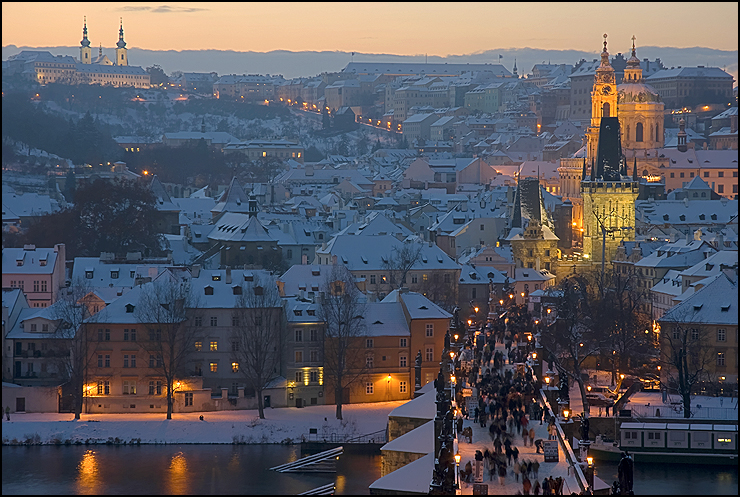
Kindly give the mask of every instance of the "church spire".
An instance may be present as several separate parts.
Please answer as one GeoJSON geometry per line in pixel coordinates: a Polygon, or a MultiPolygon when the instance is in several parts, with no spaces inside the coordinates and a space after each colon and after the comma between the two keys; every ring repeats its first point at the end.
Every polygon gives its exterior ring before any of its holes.
{"type": "Polygon", "coordinates": [[[516,57],[514,60],[513,74],[515,78],[518,78],[517,68],[516,61],[516,57]]]}
{"type": "Polygon", "coordinates": [[[609,58],[609,54],[607,48],[607,35],[606,33],[603,35],[604,39],[603,45],[605,45],[601,54],[601,67],[606,67],[610,66],[609,58]]]}
{"type": "Polygon", "coordinates": [[[636,156],[634,157],[633,172],[633,179],[632,177],[633,182],[637,182],[638,181],[637,172],[637,163],[636,156]]]}
{"type": "Polygon", "coordinates": [[[86,16],[84,16],[83,19],[83,38],[81,42],[81,46],[84,47],[88,47],[90,46],[90,42],[88,38],[88,32],[86,24],[86,16]]]}
{"type": "Polygon", "coordinates": [[[102,47],[102,43],[100,43],[99,48],[99,57],[102,57],[103,55],[102,47]]]}
{"type": "Polygon", "coordinates": [[[122,18],[120,18],[119,40],[117,43],[117,47],[120,48],[125,48],[126,44],[124,40],[124,33],[122,25],[122,18]]]}
{"type": "Polygon", "coordinates": [[[642,71],[640,61],[636,56],[635,41],[636,37],[633,35],[632,40],[632,52],[631,57],[627,60],[625,69],[624,74],[624,80],[631,82],[639,82],[642,78],[642,71]]]}

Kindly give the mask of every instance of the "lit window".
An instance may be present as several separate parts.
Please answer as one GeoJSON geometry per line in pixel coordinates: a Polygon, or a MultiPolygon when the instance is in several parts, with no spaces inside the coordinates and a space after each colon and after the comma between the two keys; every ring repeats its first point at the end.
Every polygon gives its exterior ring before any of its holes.
{"type": "Polygon", "coordinates": [[[202,349],[202,341],[196,341],[195,344],[195,350],[197,351],[201,351],[202,349]]]}
{"type": "Polygon", "coordinates": [[[135,395],[136,393],[136,381],[134,380],[124,380],[123,383],[123,394],[126,395],[135,395]]]}
{"type": "Polygon", "coordinates": [[[400,381],[399,384],[399,392],[402,393],[406,393],[407,391],[407,382],[405,381],[400,381]]]}
{"type": "Polygon", "coordinates": [[[210,344],[210,351],[215,351],[219,350],[217,348],[218,346],[217,341],[211,341],[210,344]]]}
{"type": "Polygon", "coordinates": [[[233,373],[237,373],[239,370],[239,363],[237,362],[232,362],[232,371],[233,373]]]}
{"type": "Polygon", "coordinates": [[[366,394],[370,395],[374,393],[374,386],[372,382],[366,382],[366,394]]]}
{"type": "Polygon", "coordinates": [[[216,362],[210,362],[210,371],[216,373],[218,370],[218,363],[216,362]]]}

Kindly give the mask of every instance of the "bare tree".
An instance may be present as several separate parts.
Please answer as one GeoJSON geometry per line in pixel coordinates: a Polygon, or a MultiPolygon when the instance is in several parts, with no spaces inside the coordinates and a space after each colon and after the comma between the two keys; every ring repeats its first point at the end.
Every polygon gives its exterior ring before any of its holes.
{"type": "Polygon", "coordinates": [[[417,292],[421,293],[430,300],[444,309],[449,312],[453,312],[458,303],[458,287],[457,282],[453,276],[448,273],[442,274],[437,270],[433,270],[426,281],[422,281],[417,292]]]}
{"type": "Polygon", "coordinates": [[[53,334],[55,339],[53,347],[55,348],[54,360],[57,371],[63,375],[68,381],[63,387],[63,398],[70,397],[75,418],[79,420],[83,409],[85,394],[85,384],[88,378],[91,357],[98,343],[92,340],[92,331],[94,320],[93,311],[84,301],[90,292],[90,288],[82,281],[77,281],[69,287],[60,290],[57,301],[49,308],[49,317],[54,321],[55,327],[53,334]]]}
{"type": "Polygon", "coordinates": [[[683,308],[675,308],[667,313],[661,320],[663,329],[661,333],[661,362],[664,374],[668,379],[668,386],[676,389],[682,400],[684,418],[690,418],[691,396],[692,391],[697,384],[709,378],[708,369],[713,359],[712,350],[709,346],[711,339],[709,329],[695,318],[696,310],[691,306],[683,306],[683,308]]]}
{"type": "Polygon", "coordinates": [[[257,277],[250,285],[242,284],[232,313],[233,337],[232,357],[234,362],[238,363],[238,369],[256,393],[260,420],[265,418],[262,392],[280,375],[281,355],[287,331],[283,316],[282,303],[275,280],[257,277]]]}
{"type": "Polygon", "coordinates": [[[593,296],[589,294],[589,285],[587,280],[580,275],[572,275],[562,281],[559,285],[559,289],[562,293],[557,302],[557,318],[554,323],[543,331],[541,335],[541,342],[543,346],[550,354],[549,361],[554,362],[561,375],[565,375],[579,385],[584,411],[588,416],[589,404],[586,395],[586,388],[581,374],[583,365],[588,358],[598,354],[602,344],[601,338],[593,324],[591,304],[593,300],[593,296]]]}
{"type": "Polygon", "coordinates": [[[404,242],[401,247],[393,247],[391,253],[382,259],[381,266],[389,272],[389,279],[391,287],[394,289],[405,285],[408,272],[421,260],[423,244],[415,242],[404,242]]]}
{"type": "Polygon", "coordinates": [[[627,274],[622,274],[615,272],[607,272],[604,277],[607,285],[601,298],[594,305],[599,311],[593,314],[598,327],[608,333],[609,337],[610,349],[607,353],[610,357],[612,365],[612,383],[616,383],[617,373],[630,371],[637,372],[653,359],[657,358],[658,352],[652,339],[652,325],[650,316],[643,311],[644,295],[637,285],[638,280],[635,273],[627,274]]]}
{"type": "Polygon", "coordinates": [[[334,388],[336,405],[336,418],[342,420],[343,390],[363,378],[367,370],[362,341],[366,334],[364,319],[365,310],[364,297],[355,285],[353,277],[347,268],[341,265],[334,265],[323,283],[323,296],[320,300],[319,311],[320,320],[325,323],[324,356],[324,372],[334,388]]]}
{"type": "Polygon", "coordinates": [[[194,349],[195,334],[200,330],[188,320],[200,311],[199,300],[191,290],[189,273],[182,271],[176,275],[169,271],[164,271],[155,280],[140,287],[140,294],[134,311],[137,321],[141,323],[149,334],[138,342],[142,349],[149,354],[149,368],[163,377],[166,385],[167,409],[167,419],[172,419],[175,387],[178,379],[188,375],[194,349]]]}

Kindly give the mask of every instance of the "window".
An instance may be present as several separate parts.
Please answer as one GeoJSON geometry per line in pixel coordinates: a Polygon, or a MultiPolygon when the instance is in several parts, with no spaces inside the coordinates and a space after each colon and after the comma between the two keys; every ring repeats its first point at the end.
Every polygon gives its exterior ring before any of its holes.
{"type": "Polygon", "coordinates": [[[368,355],[367,357],[366,355],[366,368],[369,369],[373,369],[374,363],[374,358],[372,355],[368,355]]]}
{"type": "Polygon", "coordinates": [[[201,351],[202,349],[202,341],[195,341],[195,345],[194,343],[195,349],[197,351],[201,351]]]}
{"type": "Polygon", "coordinates": [[[129,329],[124,329],[123,338],[124,341],[129,341],[129,329]]]}
{"type": "Polygon", "coordinates": [[[136,368],[136,355],[134,354],[133,353],[130,357],[131,361],[130,366],[132,368],[136,368]]]}
{"type": "Polygon", "coordinates": [[[309,378],[311,383],[318,383],[319,381],[319,375],[317,371],[311,371],[310,374],[309,378]]]}
{"type": "Polygon", "coordinates": [[[427,282],[428,280],[428,274],[424,273],[423,275],[422,273],[422,280],[423,282],[427,282]]]}
{"type": "Polygon", "coordinates": [[[100,395],[110,395],[110,382],[106,380],[104,381],[98,381],[97,386],[97,394],[100,395]]]}
{"type": "Polygon", "coordinates": [[[428,337],[433,337],[434,328],[434,324],[432,323],[427,323],[426,326],[426,331],[425,336],[428,337]]]}
{"type": "Polygon", "coordinates": [[[214,373],[217,373],[218,369],[218,363],[216,362],[210,362],[210,371],[214,373]]]}
{"type": "Polygon", "coordinates": [[[161,395],[162,391],[162,381],[159,380],[155,381],[151,380],[153,381],[149,381],[149,395],[161,395]]]}
{"type": "Polygon", "coordinates": [[[302,383],[303,381],[303,372],[301,371],[296,371],[295,374],[295,382],[298,383],[302,383]]]}
{"type": "Polygon", "coordinates": [[[372,382],[366,382],[366,394],[369,395],[373,394],[374,392],[374,386],[372,382]]]}
{"type": "Polygon", "coordinates": [[[236,327],[240,326],[240,321],[238,316],[232,316],[232,327],[236,327]]]}
{"type": "Polygon", "coordinates": [[[134,380],[124,380],[123,383],[123,394],[126,395],[136,395],[136,381],[134,380]]]}
{"type": "Polygon", "coordinates": [[[198,327],[202,326],[202,317],[200,316],[196,316],[194,319],[194,325],[198,327]]]}
{"type": "Polygon", "coordinates": [[[311,330],[310,331],[310,340],[313,341],[318,341],[318,330],[314,329],[313,329],[311,330]]]}
{"type": "Polygon", "coordinates": [[[374,344],[374,340],[370,338],[368,339],[366,339],[366,348],[373,348],[374,344]]]}
{"type": "Polygon", "coordinates": [[[643,124],[641,123],[637,123],[636,126],[636,137],[635,141],[638,142],[643,142],[643,124]]]}
{"type": "Polygon", "coordinates": [[[110,355],[108,354],[107,353],[104,357],[104,367],[106,368],[110,368],[110,355]]]}
{"type": "Polygon", "coordinates": [[[217,341],[210,341],[210,351],[217,351],[218,349],[218,345],[217,341]]]}
{"type": "Polygon", "coordinates": [[[411,280],[412,284],[414,284],[418,283],[418,277],[415,273],[411,275],[411,280]]]}
{"type": "Polygon", "coordinates": [[[400,341],[399,346],[402,347],[406,347],[407,345],[407,339],[405,338],[401,338],[400,341]]]}
{"type": "Polygon", "coordinates": [[[317,350],[311,350],[310,353],[310,361],[313,362],[318,362],[319,360],[319,351],[317,350]]]}
{"type": "Polygon", "coordinates": [[[129,356],[128,354],[124,354],[123,359],[123,366],[124,368],[128,368],[129,366],[129,356]]]}
{"type": "Polygon", "coordinates": [[[399,367],[405,368],[406,366],[407,368],[407,358],[405,355],[401,355],[400,357],[399,355],[399,367]]]}
{"type": "Polygon", "coordinates": [[[38,280],[34,280],[33,283],[33,290],[34,292],[38,292],[39,290],[39,282],[38,280]]]}
{"type": "Polygon", "coordinates": [[[425,361],[430,362],[434,361],[434,347],[432,346],[427,346],[425,352],[425,361]]]}
{"type": "Polygon", "coordinates": [[[97,356],[98,360],[98,367],[102,368],[103,366],[103,356],[104,355],[100,354],[97,356]]]}
{"type": "Polygon", "coordinates": [[[233,352],[237,352],[240,350],[239,343],[238,341],[232,341],[231,343],[231,347],[233,352]]]}
{"type": "Polygon", "coordinates": [[[372,274],[370,276],[370,283],[372,284],[376,284],[376,275],[372,274]]]}
{"type": "Polygon", "coordinates": [[[302,342],[302,330],[298,329],[296,329],[295,332],[295,342],[302,342]]]}
{"type": "Polygon", "coordinates": [[[407,382],[405,381],[400,381],[399,384],[399,392],[402,393],[406,393],[407,391],[407,382]]]}
{"type": "Polygon", "coordinates": [[[718,183],[717,188],[718,193],[724,193],[724,186],[723,184],[719,184],[718,183]]]}
{"type": "Polygon", "coordinates": [[[675,173],[673,172],[671,172],[670,175],[671,178],[675,178],[675,173]]]}
{"type": "Polygon", "coordinates": [[[131,329],[130,332],[130,341],[135,342],[136,340],[136,333],[137,333],[136,329],[131,329]]]}
{"type": "Polygon", "coordinates": [[[723,352],[718,352],[717,355],[717,366],[725,366],[725,353],[723,352]]]}
{"type": "Polygon", "coordinates": [[[154,330],[149,330],[149,340],[152,341],[161,341],[161,329],[158,329],[154,330]]]}
{"type": "Polygon", "coordinates": [[[239,363],[237,362],[232,362],[232,372],[234,373],[238,373],[239,371],[239,363]]]}
{"type": "Polygon", "coordinates": [[[193,404],[193,393],[191,392],[186,392],[185,395],[185,406],[192,406],[193,404]]]}
{"type": "Polygon", "coordinates": [[[296,350],[295,353],[295,362],[298,363],[302,363],[303,361],[303,351],[301,350],[296,350]]]}
{"type": "Polygon", "coordinates": [[[717,341],[723,342],[726,341],[726,329],[717,329],[717,341]]]}
{"type": "Polygon", "coordinates": [[[210,325],[213,327],[218,326],[217,322],[218,322],[217,316],[211,316],[210,321],[210,325]]]}
{"type": "Polygon", "coordinates": [[[724,172],[722,171],[718,171],[717,176],[721,178],[724,177],[724,172]]]}
{"type": "Polygon", "coordinates": [[[699,330],[695,328],[691,329],[691,339],[694,340],[698,340],[699,338],[699,330]]]}

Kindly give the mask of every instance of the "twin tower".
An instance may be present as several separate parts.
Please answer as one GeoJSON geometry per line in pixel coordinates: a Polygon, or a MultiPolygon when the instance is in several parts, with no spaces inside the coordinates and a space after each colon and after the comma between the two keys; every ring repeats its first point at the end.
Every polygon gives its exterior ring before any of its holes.
{"type": "Polygon", "coordinates": [[[119,39],[116,45],[116,58],[115,62],[110,61],[109,59],[102,54],[102,45],[101,45],[97,59],[93,60],[92,58],[85,17],[84,19],[83,38],[81,42],[80,55],[80,63],[85,64],[99,64],[110,65],[127,66],[128,62],[126,44],[124,40],[124,34],[121,20],[119,35],[119,39]]]}

